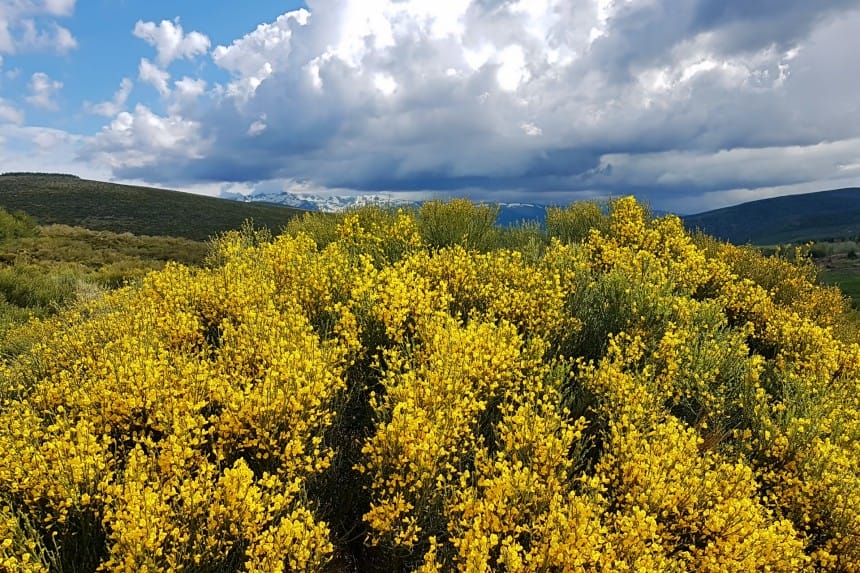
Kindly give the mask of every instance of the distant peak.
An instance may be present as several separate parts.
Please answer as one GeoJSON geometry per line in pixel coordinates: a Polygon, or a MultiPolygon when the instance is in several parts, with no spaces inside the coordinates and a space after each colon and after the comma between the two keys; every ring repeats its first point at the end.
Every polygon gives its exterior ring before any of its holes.
{"type": "MultiPolygon", "coordinates": [[[[358,207],[370,205],[389,206],[414,206],[418,204],[414,201],[396,198],[389,194],[376,193],[350,196],[342,195],[335,195],[327,196],[310,193],[296,193],[284,191],[283,192],[259,193],[239,197],[245,202],[261,202],[278,204],[308,210],[327,212],[339,212],[358,207]]],[[[224,198],[237,199],[237,195],[225,195],[224,198]]]]}

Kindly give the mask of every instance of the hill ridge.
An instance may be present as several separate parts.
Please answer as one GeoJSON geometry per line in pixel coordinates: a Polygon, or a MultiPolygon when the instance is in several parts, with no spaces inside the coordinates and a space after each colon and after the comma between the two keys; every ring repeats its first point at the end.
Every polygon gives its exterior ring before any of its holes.
{"type": "Polygon", "coordinates": [[[782,196],[762,199],[681,217],[689,230],[698,230],[723,240],[738,244],[750,243],[762,245],[843,238],[860,236],[860,187],[847,187],[838,189],[782,196]]]}
{"type": "Polygon", "coordinates": [[[181,237],[197,240],[205,240],[224,231],[239,228],[245,220],[252,219],[255,225],[277,232],[293,217],[303,211],[298,209],[276,205],[240,203],[227,199],[159,188],[104,182],[79,178],[65,174],[22,174],[8,173],[0,176],[0,207],[12,212],[23,211],[40,224],[62,224],[112,232],[181,237]]]}

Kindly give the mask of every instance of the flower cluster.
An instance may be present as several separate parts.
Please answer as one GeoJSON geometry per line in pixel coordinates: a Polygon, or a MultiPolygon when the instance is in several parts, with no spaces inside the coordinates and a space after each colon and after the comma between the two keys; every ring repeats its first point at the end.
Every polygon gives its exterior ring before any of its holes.
{"type": "Polygon", "coordinates": [[[552,211],[547,234],[492,229],[493,209],[464,202],[431,203],[417,213],[370,208],[335,217],[305,216],[273,239],[247,229],[218,238],[204,269],[171,264],[141,281],[25,327],[41,338],[31,349],[0,363],[0,571],[308,571],[377,569],[395,571],[689,571],[860,572],[860,345],[851,338],[847,307],[836,291],[818,286],[807,262],[774,258],[686,233],[677,217],[651,218],[635,200],[623,197],[607,207],[586,203],[552,211]]]}

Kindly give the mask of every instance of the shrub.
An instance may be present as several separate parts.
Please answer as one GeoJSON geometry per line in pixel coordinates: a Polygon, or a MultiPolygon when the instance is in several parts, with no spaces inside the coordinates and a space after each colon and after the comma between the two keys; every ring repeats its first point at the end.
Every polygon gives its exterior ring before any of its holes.
{"type": "Polygon", "coordinates": [[[36,236],[38,233],[38,228],[34,221],[26,213],[18,212],[11,214],[0,207],[0,241],[15,238],[36,236]]]}
{"type": "Polygon", "coordinates": [[[80,274],[69,270],[59,273],[45,273],[43,269],[30,265],[15,265],[10,267],[0,268],[0,291],[8,302],[19,307],[34,307],[47,308],[60,305],[73,299],[75,295],[78,281],[80,274]]]}
{"type": "Polygon", "coordinates": [[[593,229],[606,233],[609,228],[609,219],[601,206],[595,202],[577,202],[565,208],[557,207],[547,209],[546,224],[548,237],[557,238],[564,243],[581,242],[587,238],[589,233],[593,229]]]}
{"type": "Polygon", "coordinates": [[[416,218],[421,237],[430,248],[438,248],[460,245],[468,249],[486,251],[495,246],[497,231],[495,224],[500,207],[481,204],[477,205],[465,199],[455,199],[449,202],[436,200],[423,203],[419,209],[416,218]]]}
{"type": "Polygon", "coordinates": [[[0,367],[0,533],[0,567],[8,569],[154,571],[321,571],[342,568],[387,571],[800,571],[857,572],[860,559],[860,481],[856,467],[860,441],[860,346],[832,328],[847,316],[799,261],[755,259],[761,256],[687,235],[676,217],[652,218],[633,198],[620,198],[587,233],[498,246],[505,233],[480,233],[492,212],[463,202],[414,214],[376,209],[340,214],[332,227],[297,226],[275,239],[244,228],[214,241],[209,265],[198,269],[176,264],[16,330],[0,367]],[[442,213],[451,214],[452,225],[441,229],[442,213]]]}

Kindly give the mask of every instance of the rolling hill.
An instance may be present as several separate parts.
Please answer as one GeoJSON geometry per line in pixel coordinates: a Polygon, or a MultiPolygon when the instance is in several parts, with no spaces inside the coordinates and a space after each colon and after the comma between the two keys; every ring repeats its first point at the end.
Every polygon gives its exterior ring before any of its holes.
{"type": "Polygon", "coordinates": [[[42,225],[57,224],[77,226],[99,231],[128,232],[138,235],[158,235],[180,237],[201,241],[226,230],[239,228],[245,220],[252,219],[257,227],[266,227],[276,234],[294,216],[302,212],[298,209],[276,205],[245,203],[175,191],[87,180],[68,175],[40,174],[0,174],[0,207],[12,212],[22,210],[42,225]]]}
{"type": "Polygon", "coordinates": [[[734,206],[683,217],[685,225],[691,230],[698,229],[710,235],[737,244],[771,245],[796,242],[816,241],[860,236],[860,188],[845,188],[836,190],[777,197],[749,202],[734,206]]]}

